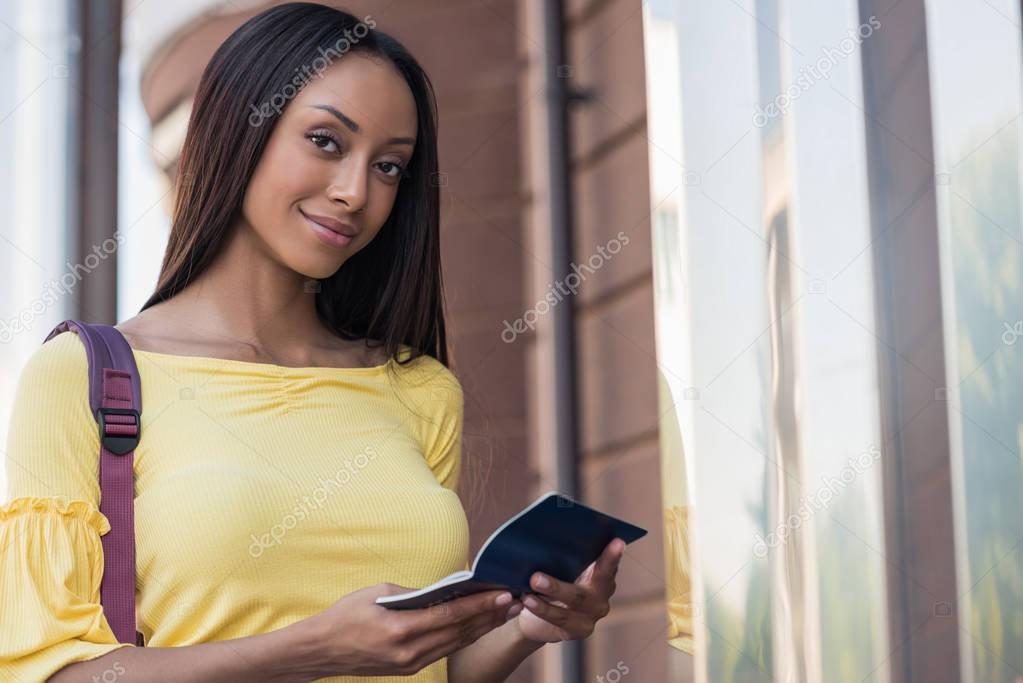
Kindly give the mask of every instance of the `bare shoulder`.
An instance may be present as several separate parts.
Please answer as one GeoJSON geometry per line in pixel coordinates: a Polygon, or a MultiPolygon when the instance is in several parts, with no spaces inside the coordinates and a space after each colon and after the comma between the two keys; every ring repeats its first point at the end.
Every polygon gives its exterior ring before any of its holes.
{"type": "Polygon", "coordinates": [[[144,344],[138,343],[143,339],[143,335],[141,331],[138,316],[125,320],[113,326],[125,337],[125,338],[133,348],[137,348],[144,347],[144,344]]]}
{"type": "Polygon", "coordinates": [[[164,304],[158,304],[139,313],[133,317],[119,323],[114,326],[125,338],[133,349],[157,353],[183,355],[222,357],[222,354],[229,356],[236,352],[231,348],[237,345],[220,340],[205,339],[195,332],[196,326],[186,313],[173,312],[164,304]]]}
{"type": "Polygon", "coordinates": [[[181,339],[175,339],[172,333],[173,327],[161,311],[146,309],[135,316],[119,323],[114,326],[125,338],[131,347],[137,350],[165,353],[176,353],[187,352],[182,348],[181,339]]]}

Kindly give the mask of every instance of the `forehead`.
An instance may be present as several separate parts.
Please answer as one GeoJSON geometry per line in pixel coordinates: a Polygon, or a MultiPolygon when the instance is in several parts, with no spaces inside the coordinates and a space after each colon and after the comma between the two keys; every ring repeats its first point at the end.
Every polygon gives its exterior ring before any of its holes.
{"type": "Polygon", "coordinates": [[[303,117],[314,116],[323,110],[308,108],[315,105],[328,105],[342,112],[360,126],[360,135],[375,138],[386,138],[396,136],[416,137],[416,106],[414,98],[405,80],[392,64],[384,58],[354,51],[338,58],[317,77],[310,78],[307,84],[297,95],[289,108],[299,111],[303,117]]]}

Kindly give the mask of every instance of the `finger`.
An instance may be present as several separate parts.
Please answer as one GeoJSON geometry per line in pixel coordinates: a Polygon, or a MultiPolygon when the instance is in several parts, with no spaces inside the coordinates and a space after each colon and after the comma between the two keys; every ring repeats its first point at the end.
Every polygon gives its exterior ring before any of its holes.
{"type": "Polygon", "coordinates": [[[521,611],[522,607],[521,603],[516,601],[510,606],[502,606],[490,612],[477,616],[471,620],[440,629],[429,637],[437,637],[442,641],[446,639],[456,650],[473,642],[491,630],[505,624],[510,615],[516,614],[521,611]]]}
{"type": "Polygon", "coordinates": [[[602,553],[594,563],[594,567],[591,576],[591,582],[607,587],[611,585],[613,582],[625,550],[625,542],[619,538],[615,538],[607,545],[602,553]]]}
{"type": "Polygon", "coordinates": [[[425,652],[428,663],[441,658],[474,642],[490,631],[503,625],[507,619],[521,611],[522,607],[521,603],[516,601],[510,607],[504,606],[474,617],[473,619],[444,627],[422,635],[413,646],[421,652],[425,652]]]}
{"type": "Polygon", "coordinates": [[[528,594],[523,597],[523,607],[542,619],[571,633],[579,632],[586,623],[586,616],[567,607],[555,605],[536,595],[528,594]]]}
{"type": "Polygon", "coordinates": [[[546,597],[561,601],[570,608],[578,610],[584,610],[588,602],[592,602],[592,594],[583,586],[558,580],[549,575],[538,572],[532,576],[531,585],[536,592],[546,597]]]}
{"type": "Polygon", "coordinates": [[[437,630],[453,624],[463,623],[483,614],[487,614],[499,608],[506,610],[511,604],[513,600],[508,590],[492,590],[458,598],[425,608],[407,611],[407,629],[413,636],[437,630]],[[501,604],[497,604],[497,599],[503,595],[508,597],[501,604]]]}

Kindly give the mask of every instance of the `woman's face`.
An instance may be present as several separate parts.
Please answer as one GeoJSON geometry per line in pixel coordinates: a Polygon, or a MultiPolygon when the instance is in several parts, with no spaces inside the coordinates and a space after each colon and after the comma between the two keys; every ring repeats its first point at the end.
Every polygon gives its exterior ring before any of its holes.
{"type": "Polygon", "coordinates": [[[308,278],[324,278],[334,274],[346,260],[366,246],[376,235],[391,212],[400,180],[400,170],[408,167],[417,133],[416,103],[404,79],[388,61],[356,52],[343,55],[307,84],[285,108],[258,163],[245,194],[242,210],[244,220],[274,258],[308,278]],[[320,223],[327,223],[351,237],[341,237],[320,223]]]}

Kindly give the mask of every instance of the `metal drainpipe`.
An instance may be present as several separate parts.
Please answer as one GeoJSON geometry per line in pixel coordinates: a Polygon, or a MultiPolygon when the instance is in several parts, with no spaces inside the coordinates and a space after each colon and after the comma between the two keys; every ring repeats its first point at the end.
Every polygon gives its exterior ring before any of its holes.
{"type": "MultiPolygon", "coordinates": [[[[563,282],[569,273],[573,251],[568,128],[569,104],[580,97],[570,88],[565,53],[564,9],[562,0],[544,0],[544,76],[546,95],[546,111],[549,195],[548,199],[550,251],[554,281],[563,282]]],[[[570,299],[568,304],[552,308],[552,338],[550,349],[555,376],[552,383],[553,403],[556,412],[554,426],[557,490],[565,496],[578,498],[578,472],[577,468],[578,434],[574,306],[570,299]]],[[[582,683],[582,650],[579,640],[561,643],[561,683],[582,683]]]]}
{"type": "MultiPolygon", "coordinates": [[[[72,45],[79,46],[71,79],[78,92],[71,92],[74,139],[74,187],[69,196],[74,203],[71,207],[76,234],[71,260],[75,263],[85,263],[85,257],[93,253],[94,245],[101,245],[111,236],[117,224],[117,173],[118,127],[107,112],[117,112],[119,101],[119,61],[121,48],[122,0],[95,2],[72,0],[67,4],[77,39],[72,45]]],[[[68,316],[92,322],[112,324],[116,323],[117,258],[102,263],[84,278],[74,293],[68,316]]]]}

